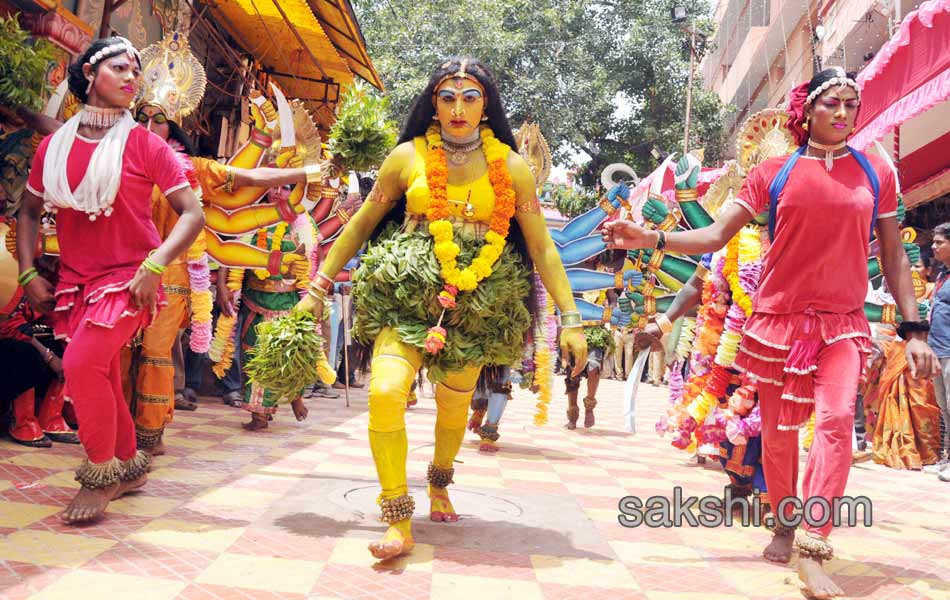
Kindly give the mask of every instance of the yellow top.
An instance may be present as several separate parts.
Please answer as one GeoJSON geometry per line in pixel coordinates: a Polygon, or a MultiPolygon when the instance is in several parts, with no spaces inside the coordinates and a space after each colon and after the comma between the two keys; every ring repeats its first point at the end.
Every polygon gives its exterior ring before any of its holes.
{"type": "MultiPolygon", "coordinates": [[[[470,183],[463,185],[446,184],[450,215],[459,219],[489,223],[494,209],[495,195],[486,169],[484,174],[470,183]],[[466,202],[470,202],[474,210],[474,216],[464,215],[466,202]]],[[[427,147],[425,138],[420,136],[414,139],[415,154],[408,182],[406,194],[406,210],[407,214],[425,215],[428,207],[429,194],[425,172],[425,162],[427,147]]]]}

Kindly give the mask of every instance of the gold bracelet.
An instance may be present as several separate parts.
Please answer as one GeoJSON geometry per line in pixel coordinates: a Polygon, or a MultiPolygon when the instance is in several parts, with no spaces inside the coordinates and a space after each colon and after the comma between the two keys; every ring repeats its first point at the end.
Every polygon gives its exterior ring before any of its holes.
{"type": "Polygon", "coordinates": [[[560,324],[561,328],[570,328],[582,326],[582,322],[581,313],[578,311],[573,311],[569,312],[563,312],[560,316],[560,324]]]}
{"type": "Polygon", "coordinates": [[[654,321],[664,335],[665,335],[671,332],[673,328],[673,325],[669,318],[664,314],[660,314],[656,316],[654,321]]]}
{"type": "Polygon", "coordinates": [[[306,177],[307,183],[312,183],[320,181],[321,177],[321,169],[319,164],[310,164],[303,167],[306,177]]]}

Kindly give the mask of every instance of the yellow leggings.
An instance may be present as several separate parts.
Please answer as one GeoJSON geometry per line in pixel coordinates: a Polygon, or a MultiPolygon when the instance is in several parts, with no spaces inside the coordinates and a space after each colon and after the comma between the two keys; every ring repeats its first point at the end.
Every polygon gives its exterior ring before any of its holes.
{"type": "MultiPolygon", "coordinates": [[[[394,498],[408,493],[406,478],[406,463],[408,448],[404,417],[411,386],[422,363],[422,354],[419,350],[402,342],[394,330],[386,327],[377,337],[374,343],[369,390],[369,439],[382,490],[381,498],[394,498]]],[[[448,374],[446,380],[436,386],[437,418],[435,428],[435,447],[433,465],[443,468],[451,468],[464,436],[468,415],[468,409],[481,367],[471,367],[448,374]]]]}

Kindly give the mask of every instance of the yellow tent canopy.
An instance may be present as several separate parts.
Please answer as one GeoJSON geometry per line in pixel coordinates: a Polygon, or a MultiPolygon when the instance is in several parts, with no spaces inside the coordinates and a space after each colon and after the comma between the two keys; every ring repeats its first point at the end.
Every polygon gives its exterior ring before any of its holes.
{"type": "Polygon", "coordinates": [[[349,3],[344,0],[217,0],[213,8],[220,22],[235,40],[264,67],[264,71],[274,78],[288,97],[302,99],[321,127],[328,128],[334,120],[333,108],[339,99],[341,87],[346,87],[357,74],[381,90],[382,85],[366,51],[365,44],[349,3]]]}

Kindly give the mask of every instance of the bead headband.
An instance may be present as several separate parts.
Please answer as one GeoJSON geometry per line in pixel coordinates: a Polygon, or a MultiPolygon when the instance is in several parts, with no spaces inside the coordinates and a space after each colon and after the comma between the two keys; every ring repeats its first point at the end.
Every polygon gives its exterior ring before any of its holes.
{"type": "Polygon", "coordinates": [[[93,66],[98,62],[107,57],[115,56],[119,54],[121,50],[125,50],[125,54],[138,58],[139,54],[138,50],[133,46],[131,42],[124,38],[120,38],[121,42],[111,45],[101,49],[88,58],[86,64],[93,66]]]}
{"type": "MultiPolygon", "coordinates": [[[[466,69],[468,65],[468,59],[463,59],[460,64],[458,71],[454,73],[446,75],[439,80],[433,89],[433,96],[440,85],[447,80],[452,79],[466,79],[474,82],[484,95],[485,89],[481,82],[471,74],[467,73],[466,69]]],[[[447,66],[451,63],[444,63],[443,68],[447,66]]],[[[455,87],[461,87],[460,84],[455,87]]]]}
{"type": "Polygon", "coordinates": [[[848,77],[842,68],[835,68],[839,75],[826,81],[808,95],[805,102],[806,106],[811,104],[819,96],[832,87],[843,86],[848,86],[852,88],[857,95],[857,99],[860,104],[861,91],[859,86],[855,80],[848,77]]]}

